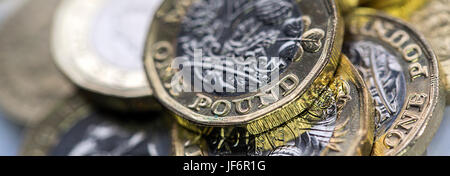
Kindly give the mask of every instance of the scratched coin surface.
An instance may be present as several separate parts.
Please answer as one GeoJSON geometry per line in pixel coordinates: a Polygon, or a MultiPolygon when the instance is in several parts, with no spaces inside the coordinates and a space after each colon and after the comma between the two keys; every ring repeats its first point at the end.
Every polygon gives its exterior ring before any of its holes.
{"type": "Polygon", "coordinates": [[[166,0],[155,15],[147,42],[145,65],[147,73],[156,97],[167,107],[181,117],[195,124],[210,126],[244,126],[252,134],[263,133],[282,124],[296,116],[308,108],[325,88],[330,81],[337,67],[342,40],[342,26],[334,0],[254,0],[250,1],[234,0],[227,1],[219,0],[202,0],[194,1],[166,0]]]}
{"type": "MultiPolygon", "coordinates": [[[[119,0],[63,0],[55,16],[53,32],[52,47],[55,62],[64,73],[77,85],[90,93],[95,93],[90,95],[99,95],[92,100],[106,99],[101,103],[113,106],[119,106],[119,100],[128,100],[131,102],[137,102],[135,107],[130,107],[130,109],[151,109],[154,104],[144,106],[137,101],[146,98],[151,99],[152,92],[146,79],[142,62],[142,55],[147,31],[153,15],[162,0],[131,0],[127,1],[119,0]],[[118,98],[117,102],[110,102],[116,100],[110,97],[118,98]]],[[[121,106],[132,106],[128,103],[122,103],[121,106]]],[[[122,107],[113,107],[117,109],[122,107]]]]}
{"type": "MultiPolygon", "coordinates": [[[[58,108],[41,123],[27,131],[22,150],[22,155],[43,156],[41,155],[62,156],[166,156],[170,154],[170,134],[168,117],[163,114],[153,114],[155,117],[148,121],[143,122],[137,121],[122,121],[129,116],[141,116],[142,115],[114,115],[94,110],[79,97],[75,97],[68,100],[58,108]]],[[[139,118],[133,117],[134,120],[139,118]]]]}
{"type": "Polygon", "coordinates": [[[0,108],[13,120],[21,125],[31,126],[44,119],[54,106],[73,94],[74,89],[70,82],[65,79],[52,62],[49,44],[50,28],[53,14],[56,10],[59,0],[42,0],[40,1],[28,1],[21,6],[1,27],[0,34],[0,108]]]}
{"type": "MultiPolygon", "coordinates": [[[[410,20],[412,24],[420,24],[415,26],[426,38],[430,43],[434,50],[439,60],[442,67],[443,75],[445,83],[445,88],[448,94],[450,91],[450,26],[450,0],[432,0],[422,9],[412,14],[411,20],[410,20]]],[[[450,96],[447,96],[447,103],[450,103],[450,96]]]]}
{"type": "Polygon", "coordinates": [[[370,94],[357,70],[351,64],[346,57],[342,62],[334,79],[323,97],[329,100],[325,104],[319,103],[305,113],[300,115],[293,120],[284,125],[266,133],[254,136],[250,134],[243,129],[236,128],[231,130],[224,128],[217,128],[211,129],[209,136],[202,136],[184,129],[180,126],[175,124],[172,129],[172,151],[174,155],[183,156],[192,156],[199,155],[204,156],[211,155],[215,156],[236,155],[265,156],[351,156],[370,155],[372,149],[374,130],[373,116],[375,112],[370,94]]]}
{"type": "Polygon", "coordinates": [[[424,151],[438,128],[443,115],[445,93],[440,79],[437,59],[434,53],[425,41],[423,37],[402,21],[367,9],[360,9],[348,17],[346,21],[349,32],[344,45],[344,52],[357,67],[362,74],[367,85],[376,103],[376,113],[374,117],[376,129],[376,137],[374,146],[373,155],[421,155],[424,151]]]}

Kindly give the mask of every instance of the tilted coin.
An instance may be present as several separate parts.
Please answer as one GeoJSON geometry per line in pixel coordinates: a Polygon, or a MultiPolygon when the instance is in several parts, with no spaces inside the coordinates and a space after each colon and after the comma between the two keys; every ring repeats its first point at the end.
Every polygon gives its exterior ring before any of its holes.
{"type": "Polygon", "coordinates": [[[377,115],[375,116],[376,134],[373,155],[419,155],[423,153],[438,128],[443,115],[445,94],[440,78],[437,58],[422,36],[415,31],[403,21],[384,15],[379,12],[366,9],[361,9],[347,18],[349,32],[345,42],[344,51],[361,72],[367,85],[376,102],[377,115]]]}
{"type": "Polygon", "coordinates": [[[367,7],[369,7],[377,9],[382,10],[391,15],[404,19],[409,19],[409,17],[419,9],[423,7],[429,0],[366,0],[366,1],[363,5],[367,7]]]}
{"type": "Polygon", "coordinates": [[[328,0],[260,0],[250,1],[228,0],[200,0],[195,2],[182,0],[166,0],[158,11],[153,21],[147,43],[145,62],[145,67],[156,97],[167,107],[181,117],[194,124],[210,126],[243,126],[252,134],[260,134],[283,124],[307,109],[324,90],[334,75],[339,60],[343,29],[341,20],[334,1],[328,0]]]}
{"type": "MultiPolygon", "coordinates": [[[[41,123],[27,131],[22,150],[22,155],[31,156],[47,155],[64,156],[122,156],[126,155],[131,156],[165,156],[169,155],[170,141],[169,118],[162,112],[159,114],[154,114],[155,117],[147,121],[142,122],[137,120],[133,121],[123,121],[123,119],[129,119],[129,116],[142,116],[129,114],[114,115],[92,109],[86,102],[78,97],[73,97],[62,104],[49,116],[41,123]]],[[[135,120],[139,117],[131,117],[135,120]]]]}
{"type": "MultiPolygon", "coordinates": [[[[414,13],[413,14],[410,21],[413,24],[418,24],[414,26],[427,38],[434,50],[437,56],[441,66],[441,70],[445,76],[443,78],[445,82],[445,88],[448,94],[450,91],[450,27],[450,0],[432,0],[421,10],[414,13]]],[[[450,96],[447,96],[447,103],[450,104],[450,96]]]]}
{"type": "Polygon", "coordinates": [[[152,16],[161,2],[160,0],[131,0],[127,1],[119,0],[63,0],[57,12],[54,21],[52,47],[55,61],[61,70],[77,85],[87,92],[92,101],[99,101],[98,104],[122,110],[146,110],[159,107],[157,102],[147,103],[152,100],[152,92],[146,79],[142,62],[142,56],[146,35],[152,16]]]}
{"type": "Polygon", "coordinates": [[[73,94],[74,90],[73,86],[58,71],[56,67],[51,60],[51,54],[49,44],[49,39],[52,17],[59,1],[57,0],[42,0],[40,1],[28,1],[4,23],[0,29],[0,107],[7,115],[20,124],[32,126],[42,120],[51,110],[58,103],[73,94]]]}
{"type": "Polygon", "coordinates": [[[251,135],[243,129],[236,128],[232,130],[224,128],[212,128],[207,137],[197,133],[189,131],[178,125],[174,125],[172,131],[172,140],[173,154],[182,156],[211,155],[240,155],[263,156],[315,156],[320,155],[329,156],[344,155],[348,156],[363,155],[370,155],[374,137],[374,124],[373,120],[374,112],[373,102],[369,92],[357,70],[351,64],[346,57],[341,63],[334,81],[330,84],[330,88],[326,92],[328,99],[326,104],[315,104],[316,108],[298,116],[293,120],[284,125],[273,130],[256,136],[251,135]]]}

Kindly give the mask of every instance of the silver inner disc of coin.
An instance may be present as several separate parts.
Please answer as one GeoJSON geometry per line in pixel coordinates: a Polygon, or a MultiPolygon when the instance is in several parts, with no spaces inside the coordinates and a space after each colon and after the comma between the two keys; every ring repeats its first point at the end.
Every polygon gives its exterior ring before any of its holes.
{"type": "Polygon", "coordinates": [[[143,51],[145,39],[149,24],[154,11],[159,2],[152,0],[129,0],[125,1],[121,0],[110,0],[102,9],[94,21],[91,36],[92,42],[101,59],[110,64],[123,69],[138,70],[143,70],[141,58],[143,51]]]}

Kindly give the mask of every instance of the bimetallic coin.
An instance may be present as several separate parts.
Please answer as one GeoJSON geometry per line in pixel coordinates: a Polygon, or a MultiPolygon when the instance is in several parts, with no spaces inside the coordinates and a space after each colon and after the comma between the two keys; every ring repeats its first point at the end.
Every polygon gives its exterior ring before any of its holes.
{"type": "Polygon", "coordinates": [[[341,20],[334,1],[328,0],[261,0],[247,1],[199,0],[194,2],[182,0],[166,0],[158,11],[153,21],[147,44],[145,67],[156,96],[163,104],[178,115],[191,123],[209,126],[243,126],[252,134],[260,134],[276,127],[290,120],[310,107],[315,100],[331,81],[339,61],[342,38],[342,29],[341,20]]]}
{"type": "Polygon", "coordinates": [[[152,17],[161,1],[157,0],[131,0],[127,1],[119,0],[63,0],[57,12],[54,21],[52,47],[55,61],[59,67],[73,82],[84,90],[87,90],[89,95],[93,96],[92,100],[100,101],[100,105],[108,105],[115,109],[147,110],[158,106],[155,102],[143,104],[139,103],[151,98],[152,92],[147,82],[142,63],[142,56],[147,30],[152,17]]]}
{"type": "Polygon", "coordinates": [[[59,0],[43,0],[39,1],[28,1],[21,7],[1,26],[0,35],[0,109],[16,122],[28,126],[32,126],[40,121],[59,103],[74,93],[74,89],[70,82],[65,79],[63,75],[59,73],[56,67],[51,60],[51,54],[49,44],[49,38],[52,18],[58,4],[59,0]]]}
{"type": "Polygon", "coordinates": [[[434,53],[425,41],[423,37],[402,21],[382,14],[375,11],[361,9],[348,17],[346,21],[349,32],[344,44],[344,52],[357,67],[360,71],[375,101],[377,114],[374,118],[376,127],[376,138],[374,146],[373,155],[419,155],[423,153],[438,127],[443,115],[445,93],[440,79],[437,59],[434,53]]]}
{"type": "MultiPolygon", "coordinates": [[[[94,110],[79,97],[75,97],[68,100],[58,108],[40,124],[32,128],[27,132],[21,155],[32,156],[50,155],[61,156],[162,156],[166,156],[170,154],[170,122],[168,117],[163,114],[154,114],[155,117],[148,121],[143,122],[137,121],[121,121],[130,116],[142,116],[129,114],[119,115],[112,115],[107,113],[94,110]]],[[[135,120],[139,117],[131,117],[135,120]]]]}
{"type": "MultiPolygon", "coordinates": [[[[445,82],[445,88],[448,94],[450,91],[450,28],[450,0],[432,0],[421,10],[413,13],[410,23],[418,25],[414,26],[423,34],[430,43],[436,53],[441,65],[441,71],[446,75],[442,75],[445,82]]],[[[447,96],[447,104],[450,104],[450,96],[447,96]]]]}
{"type": "Polygon", "coordinates": [[[339,68],[335,80],[328,86],[330,87],[325,93],[324,97],[328,97],[327,105],[320,103],[306,113],[300,115],[293,120],[284,125],[273,130],[259,135],[254,136],[250,134],[242,128],[235,128],[231,130],[226,128],[213,128],[208,132],[209,136],[203,136],[197,133],[189,131],[175,124],[172,131],[173,154],[180,156],[194,156],[198,155],[202,156],[211,155],[215,156],[234,155],[267,156],[316,156],[320,155],[325,156],[341,156],[370,155],[374,137],[374,124],[373,120],[374,112],[373,101],[370,94],[357,70],[353,67],[348,59],[344,58],[339,68]]]}

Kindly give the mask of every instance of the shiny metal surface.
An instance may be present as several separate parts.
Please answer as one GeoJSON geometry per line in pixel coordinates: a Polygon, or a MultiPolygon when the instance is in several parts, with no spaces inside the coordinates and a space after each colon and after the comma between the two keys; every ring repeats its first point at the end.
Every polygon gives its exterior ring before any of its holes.
{"type": "Polygon", "coordinates": [[[442,119],[445,102],[443,98],[445,94],[441,80],[437,57],[422,35],[417,32],[404,21],[383,14],[371,9],[360,8],[348,17],[346,23],[349,30],[344,51],[359,68],[376,101],[377,113],[374,117],[377,124],[377,133],[374,146],[373,155],[419,155],[423,154],[436,131],[442,119]]]}
{"type": "Polygon", "coordinates": [[[112,109],[137,110],[146,110],[158,107],[156,102],[145,106],[141,102],[152,100],[152,92],[147,82],[141,61],[147,31],[152,18],[161,1],[157,0],[131,0],[127,1],[117,0],[64,0],[55,14],[52,37],[52,49],[55,62],[64,73],[77,85],[91,94],[93,101],[98,101],[100,105],[108,106],[112,109]]]}

